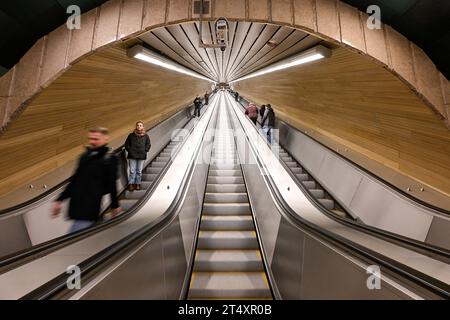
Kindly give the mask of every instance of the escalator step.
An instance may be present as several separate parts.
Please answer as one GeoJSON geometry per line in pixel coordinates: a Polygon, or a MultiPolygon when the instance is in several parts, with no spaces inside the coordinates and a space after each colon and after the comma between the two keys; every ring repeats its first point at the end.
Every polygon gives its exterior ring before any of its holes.
{"type": "Polygon", "coordinates": [[[246,231],[253,230],[254,227],[253,224],[252,216],[248,215],[237,215],[221,216],[207,215],[203,215],[201,222],[201,231],[218,231],[222,230],[246,231]]]}
{"type": "Polygon", "coordinates": [[[157,167],[151,168],[153,167],[149,167],[144,171],[148,174],[158,174],[162,171],[162,167],[157,167]]]}
{"type": "Polygon", "coordinates": [[[159,175],[155,174],[149,174],[145,173],[147,174],[142,174],[142,180],[145,181],[152,181],[159,175]]]}
{"type": "Polygon", "coordinates": [[[195,257],[194,271],[222,272],[245,271],[264,271],[263,264],[258,250],[198,250],[195,257]]]}
{"type": "Polygon", "coordinates": [[[318,189],[313,189],[309,190],[314,197],[320,199],[318,198],[322,198],[326,195],[325,194],[324,190],[318,189]]]}
{"type": "Polygon", "coordinates": [[[253,272],[249,273],[243,272],[194,272],[189,291],[189,299],[220,298],[228,299],[251,298],[260,298],[271,299],[271,294],[270,289],[268,288],[266,276],[263,272],[253,272]]]}
{"type": "Polygon", "coordinates": [[[151,163],[151,167],[164,167],[166,164],[167,163],[163,162],[154,161],[151,163]]]}
{"type": "Polygon", "coordinates": [[[258,243],[256,237],[255,231],[200,231],[198,238],[198,242],[197,247],[199,249],[258,249],[258,243]]]}
{"type": "Polygon", "coordinates": [[[293,161],[288,161],[290,162],[285,162],[285,164],[289,167],[297,167],[297,162],[293,161]]]}
{"type": "Polygon", "coordinates": [[[212,193],[237,193],[246,192],[246,188],[244,184],[208,184],[207,187],[206,191],[212,193]]]}
{"type": "Polygon", "coordinates": [[[137,201],[136,199],[122,199],[124,200],[120,200],[120,205],[122,209],[126,211],[130,209],[137,201]]]}
{"type": "Polygon", "coordinates": [[[250,207],[248,203],[204,203],[203,207],[203,211],[205,214],[212,215],[237,215],[250,214],[250,207]]]}
{"type": "Polygon", "coordinates": [[[297,178],[301,181],[308,181],[309,179],[308,174],[303,174],[304,173],[300,174],[296,174],[297,178]]]}
{"type": "Polygon", "coordinates": [[[242,176],[238,177],[234,177],[214,176],[209,176],[208,179],[208,184],[243,184],[244,182],[243,178],[242,176]]]}
{"type": "Polygon", "coordinates": [[[132,191],[134,192],[127,191],[125,195],[125,198],[128,199],[135,199],[137,200],[141,198],[145,195],[146,190],[141,190],[137,191],[132,191]]]}
{"type": "Polygon", "coordinates": [[[330,199],[318,199],[321,204],[328,209],[331,210],[334,208],[334,201],[330,199]]]}
{"type": "Polygon", "coordinates": [[[242,174],[241,170],[209,170],[209,176],[242,176],[242,174]]]}
{"type": "Polygon", "coordinates": [[[296,174],[301,174],[303,171],[301,167],[297,167],[295,168],[290,168],[293,173],[296,174]]]}
{"type": "Polygon", "coordinates": [[[205,199],[204,201],[208,203],[239,203],[243,202],[248,203],[248,198],[247,193],[206,193],[205,195],[205,199]]]}
{"type": "Polygon", "coordinates": [[[210,169],[211,170],[240,170],[240,166],[236,164],[211,164],[210,169]]]}
{"type": "Polygon", "coordinates": [[[316,188],[316,183],[313,181],[303,181],[302,184],[308,189],[312,189],[316,188]]]}

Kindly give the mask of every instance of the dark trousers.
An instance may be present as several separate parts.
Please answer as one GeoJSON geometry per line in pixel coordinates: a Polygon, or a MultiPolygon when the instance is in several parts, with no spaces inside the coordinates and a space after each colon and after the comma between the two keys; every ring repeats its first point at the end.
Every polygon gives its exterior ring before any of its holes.
{"type": "Polygon", "coordinates": [[[257,119],[257,117],[253,118],[250,118],[250,120],[254,123],[252,124],[256,125],[257,119]]]}
{"type": "Polygon", "coordinates": [[[199,106],[197,107],[196,105],[194,112],[194,116],[199,117],[200,117],[200,107],[199,106]]]}

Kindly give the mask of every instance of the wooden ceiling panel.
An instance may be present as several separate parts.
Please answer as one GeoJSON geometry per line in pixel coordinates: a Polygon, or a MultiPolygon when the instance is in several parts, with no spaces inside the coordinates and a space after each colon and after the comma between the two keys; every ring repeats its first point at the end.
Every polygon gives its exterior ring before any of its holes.
{"type": "Polygon", "coordinates": [[[273,25],[264,25],[263,30],[249,50],[245,57],[243,59],[234,69],[230,74],[230,80],[236,79],[235,78],[234,74],[239,71],[242,66],[244,65],[261,50],[272,37],[276,34],[277,30],[281,28],[281,27],[273,25]]]}
{"type": "Polygon", "coordinates": [[[246,22],[240,22],[236,31],[236,36],[235,34],[234,40],[231,47],[230,56],[229,60],[225,69],[225,73],[226,79],[228,76],[228,71],[229,73],[231,67],[234,63],[238,55],[241,51],[243,44],[246,39],[251,26],[251,24],[246,22]]]}
{"type": "MultiPolygon", "coordinates": [[[[223,51],[219,48],[199,48],[200,22],[194,22],[162,27],[140,36],[141,40],[177,62],[191,69],[219,82],[228,82],[251,71],[267,65],[309,47],[320,40],[295,29],[260,23],[240,22],[229,22],[229,46],[223,51]],[[276,42],[278,46],[274,47],[266,45],[269,40],[276,42]]],[[[203,22],[202,36],[204,44],[216,44],[215,26],[213,21],[203,22]]]]}
{"type": "Polygon", "coordinates": [[[284,58],[299,52],[304,51],[307,47],[303,45],[304,42],[309,44],[310,43],[317,44],[321,40],[311,36],[311,37],[304,33],[299,31],[295,31],[284,41],[278,45],[270,52],[264,56],[258,61],[248,68],[242,69],[241,74],[250,73],[264,66],[269,65],[284,58]],[[310,38],[316,41],[307,41],[307,38],[310,38]]]}
{"type": "Polygon", "coordinates": [[[177,53],[168,46],[152,33],[146,33],[146,34],[140,37],[140,39],[152,47],[158,50],[175,61],[184,66],[188,68],[194,69],[196,71],[200,73],[204,73],[205,71],[201,69],[199,69],[197,65],[192,65],[184,59],[177,53]]]}
{"type": "Polygon", "coordinates": [[[235,69],[243,60],[248,54],[260,35],[264,28],[264,24],[251,24],[248,34],[242,47],[238,55],[229,70],[228,77],[229,78],[232,73],[235,69]]]}

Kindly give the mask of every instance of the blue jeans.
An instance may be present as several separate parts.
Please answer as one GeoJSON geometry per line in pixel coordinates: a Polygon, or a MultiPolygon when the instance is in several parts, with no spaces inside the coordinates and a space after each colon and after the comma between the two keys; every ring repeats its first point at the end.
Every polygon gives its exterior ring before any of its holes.
{"type": "Polygon", "coordinates": [[[268,143],[271,144],[272,138],[272,131],[273,127],[272,126],[264,125],[263,130],[265,133],[266,134],[268,143]]]}
{"type": "Polygon", "coordinates": [[[130,172],[129,177],[129,184],[141,184],[142,171],[145,160],[143,160],[129,159],[129,168],[130,172]]]}
{"type": "Polygon", "coordinates": [[[74,220],[72,225],[69,230],[68,233],[73,233],[89,227],[94,224],[94,221],[84,220],[74,220]]]}

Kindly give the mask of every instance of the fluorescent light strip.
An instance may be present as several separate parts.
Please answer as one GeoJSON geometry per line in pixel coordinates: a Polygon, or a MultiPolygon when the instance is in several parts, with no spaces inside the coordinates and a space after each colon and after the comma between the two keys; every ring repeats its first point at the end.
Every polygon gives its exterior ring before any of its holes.
{"type": "Polygon", "coordinates": [[[210,82],[217,83],[213,80],[191,71],[188,69],[169,60],[162,57],[157,56],[154,52],[149,52],[143,47],[139,45],[134,47],[129,50],[129,56],[133,57],[140,60],[177,72],[197,78],[210,82]]]}
{"type": "Polygon", "coordinates": [[[229,84],[240,81],[263,75],[269,73],[285,69],[299,65],[329,57],[331,54],[330,50],[320,45],[319,46],[293,57],[284,60],[274,64],[273,66],[269,66],[258,71],[250,74],[241,78],[229,82],[229,84]]]}

